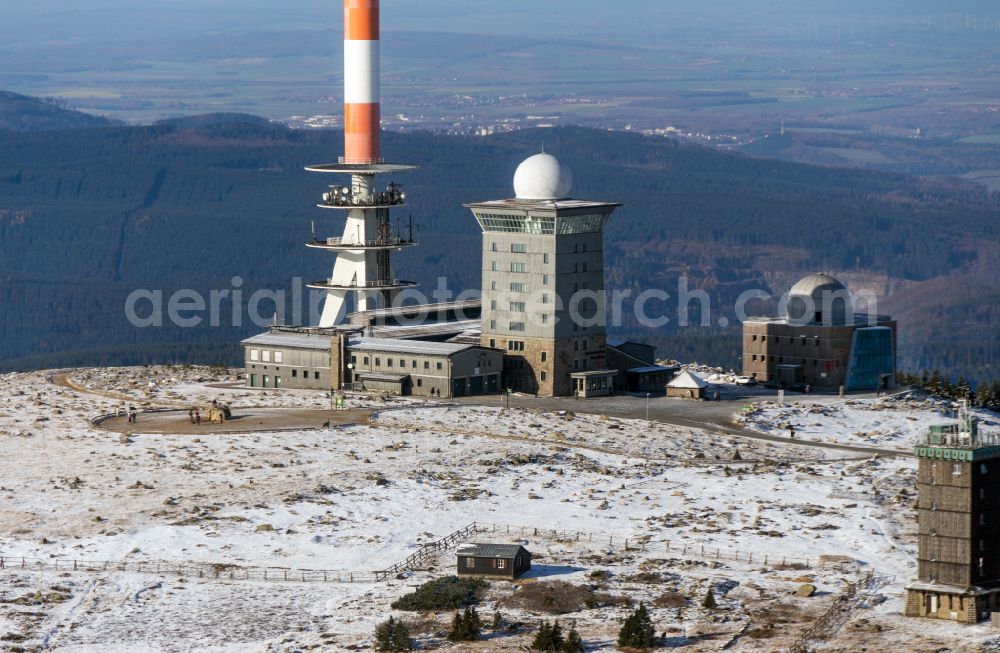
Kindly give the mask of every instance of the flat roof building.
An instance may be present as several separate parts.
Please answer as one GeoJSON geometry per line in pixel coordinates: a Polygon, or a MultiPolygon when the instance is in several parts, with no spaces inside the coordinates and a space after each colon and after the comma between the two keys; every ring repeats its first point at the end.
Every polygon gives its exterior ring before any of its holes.
{"type": "Polygon", "coordinates": [[[469,344],[362,336],[359,328],[310,329],[275,327],[268,332],[243,341],[248,388],[341,390],[347,388],[361,391],[382,392],[391,394],[447,398],[500,392],[503,352],[469,344]]]}

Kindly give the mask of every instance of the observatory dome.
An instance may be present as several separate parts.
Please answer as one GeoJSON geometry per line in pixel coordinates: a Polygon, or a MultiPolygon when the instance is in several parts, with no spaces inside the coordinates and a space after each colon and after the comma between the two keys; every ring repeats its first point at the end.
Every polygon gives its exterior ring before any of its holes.
{"type": "Polygon", "coordinates": [[[826,274],[818,273],[806,277],[797,282],[789,292],[786,311],[789,323],[800,324],[846,325],[853,317],[854,312],[853,301],[847,288],[838,279],[826,274]]]}
{"type": "Polygon", "coordinates": [[[554,156],[542,153],[531,157],[521,163],[515,174],[514,181],[514,186],[517,199],[528,200],[551,200],[566,199],[570,197],[572,186],[572,175],[568,169],[557,160],[554,156]]]}

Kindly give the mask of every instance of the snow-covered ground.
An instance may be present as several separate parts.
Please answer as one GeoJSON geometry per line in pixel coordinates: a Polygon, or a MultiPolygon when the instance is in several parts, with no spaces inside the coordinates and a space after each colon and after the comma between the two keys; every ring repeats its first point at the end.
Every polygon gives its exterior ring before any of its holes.
{"type": "MultiPolygon", "coordinates": [[[[794,437],[805,440],[829,442],[911,451],[920,437],[924,435],[932,424],[952,423],[956,421],[956,407],[950,402],[906,394],[877,398],[855,398],[843,400],[830,397],[820,397],[814,400],[798,398],[782,407],[773,402],[758,402],[744,418],[748,427],[759,432],[786,437],[794,431],[794,437]]],[[[979,418],[980,428],[986,431],[1000,431],[1000,421],[994,413],[978,410],[973,413],[979,418]]]]}
{"type": "MultiPolygon", "coordinates": [[[[368,572],[391,566],[426,543],[473,523],[500,525],[496,535],[482,534],[479,540],[521,540],[536,555],[534,576],[592,586],[620,600],[559,617],[573,620],[592,650],[612,650],[617,627],[629,610],[622,600],[653,602],[669,590],[693,598],[687,608],[653,607],[654,620],[679,651],[714,651],[745,629],[730,651],[778,651],[829,607],[843,587],[871,569],[884,580],[885,603],[861,611],[826,645],[831,650],[925,650],[907,646],[919,634],[920,644],[972,652],[993,639],[985,628],[903,620],[899,615],[903,585],[914,574],[913,463],[784,444],[759,443],[692,428],[568,413],[351,399],[376,411],[371,425],[325,430],[219,435],[142,435],[141,419],[130,439],[89,425],[89,418],[121,406],[120,394],[156,402],[221,399],[236,406],[324,407],[329,400],[320,393],[259,393],[210,385],[223,380],[202,370],[154,369],[73,371],[71,381],[109,396],[83,394],[48,382],[44,373],[0,376],[0,555],[43,559],[172,562],[368,572]],[[715,586],[723,609],[709,612],[697,606],[708,587],[715,586]],[[858,561],[836,569],[815,564],[824,554],[858,561]],[[791,595],[808,580],[821,590],[811,599],[791,595]],[[572,532],[555,538],[546,528],[572,532]]],[[[0,637],[27,650],[90,651],[235,651],[354,650],[368,646],[374,626],[388,616],[391,601],[455,564],[447,551],[426,570],[378,584],[266,582],[116,572],[74,573],[10,570],[0,572],[0,637]]],[[[530,627],[474,645],[454,646],[441,640],[451,616],[443,613],[414,625],[421,646],[455,650],[518,650],[530,641],[530,627]]],[[[487,593],[480,611],[532,626],[543,616],[512,603],[510,584],[498,582],[487,593]]],[[[872,410],[849,406],[852,429],[876,431],[911,408],[872,410]]],[[[837,424],[833,415],[807,413],[813,422],[837,424]]]]}

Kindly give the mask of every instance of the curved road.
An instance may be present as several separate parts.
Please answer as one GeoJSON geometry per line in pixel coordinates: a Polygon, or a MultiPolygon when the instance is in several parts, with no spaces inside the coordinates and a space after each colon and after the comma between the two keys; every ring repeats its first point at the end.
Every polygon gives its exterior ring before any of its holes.
{"type": "MultiPolygon", "coordinates": [[[[539,398],[515,395],[510,397],[510,407],[555,411],[567,410],[582,414],[611,416],[634,419],[646,419],[688,428],[718,432],[733,437],[783,444],[846,452],[863,456],[904,457],[913,456],[909,451],[828,442],[794,439],[762,433],[732,424],[732,418],[744,401],[774,398],[772,394],[729,395],[724,401],[701,401],[669,400],[661,396],[647,398],[630,395],[623,395],[586,399],[564,398],[539,398]]],[[[71,382],[67,371],[57,371],[48,376],[50,382],[76,392],[117,400],[137,401],[125,395],[95,390],[71,382]]],[[[506,400],[503,396],[455,398],[450,403],[496,407],[506,400]]],[[[815,401],[840,401],[837,397],[821,395],[786,397],[787,404],[804,400],[815,401]]],[[[182,402],[157,400],[155,403],[168,407],[188,406],[182,402]]]]}
{"type": "MultiPolygon", "coordinates": [[[[604,415],[633,419],[647,419],[674,425],[715,432],[734,437],[788,445],[792,445],[847,452],[869,456],[876,455],[887,457],[911,457],[910,451],[830,442],[795,439],[762,433],[732,424],[733,415],[738,412],[743,402],[773,397],[765,395],[738,396],[720,401],[697,401],[665,398],[661,396],[648,398],[648,414],[646,398],[632,395],[618,395],[589,399],[561,398],[538,398],[523,396],[511,396],[510,407],[553,411],[566,410],[581,414],[604,415]]],[[[481,405],[496,407],[502,398],[492,397],[455,398],[454,403],[481,405]]],[[[821,402],[825,399],[840,401],[836,396],[810,395],[804,397],[786,398],[786,404],[804,400],[821,402]]]]}

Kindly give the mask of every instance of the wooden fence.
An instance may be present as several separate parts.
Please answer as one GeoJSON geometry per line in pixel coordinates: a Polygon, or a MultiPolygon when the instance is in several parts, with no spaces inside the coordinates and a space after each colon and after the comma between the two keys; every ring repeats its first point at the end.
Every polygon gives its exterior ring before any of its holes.
{"type": "Polygon", "coordinates": [[[786,556],[775,550],[729,549],[703,544],[686,543],[669,540],[652,541],[648,535],[639,536],[635,535],[616,536],[611,534],[521,526],[476,523],[478,532],[497,534],[522,539],[530,537],[542,538],[565,542],[587,542],[630,550],[679,556],[704,560],[723,560],[753,564],[808,568],[840,565],[839,556],[818,556],[814,558],[786,556]]]}
{"type": "Polygon", "coordinates": [[[432,543],[422,545],[418,551],[411,555],[404,561],[384,570],[375,573],[376,579],[381,581],[408,571],[414,571],[420,568],[424,562],[443,551],[449,549],[455,545],[466,541],[469,536],[480,531],[478,524],[474,522],[468,526],[432,543]]]}
{"type": "Polygon", "coordinates": [[[812,643],[828,639],[835,635],[843,625],[849,621],[855,611],[871,607],[878,592],[883,587],[891,583],[896,579],[878,575],[870,571],[859,581],[849,584],[843,593],[834,601],[833,605],[812,624],[808,629],[798,636],[789,648],[787,653],[809,653],[813,648],[812,643]]]}
{"type": "Polygon", "coordinates": [[[181,576],[187,578],[199,578],[247,581],[370,583],[380,580],[375,573],[328,570],[246,566],[223,563],[204,563],[138,560],[102,561],[0,556],[0,570],[64,572],[88,572],[92,573],[117,572],[181,576]]]}
{"type": "Polygon", "coordinates": [[[441,539],[422,545],[403,561],[378,571],[355,571],[248,566],[225,563],[136,560],[104,561],[0,556],[0,570],[23,571],[78,572],[102,573],[107,572],[124,572],[239,581],[354,583],[369,583],[383,582],[403,574],[424,568],[429,560],[481,534],[494,541],[533,538],[563,542],[583,542],[633,551],[707,561],[722,560],[767,566],[811,568],[838,565],[837,556],[809,558],[790,557],[771,551],[726,549],[701,544],[679,543],[668,540],[651,541],[649,536],[626,536],[601,533],[473,522],[441,539]]]}

